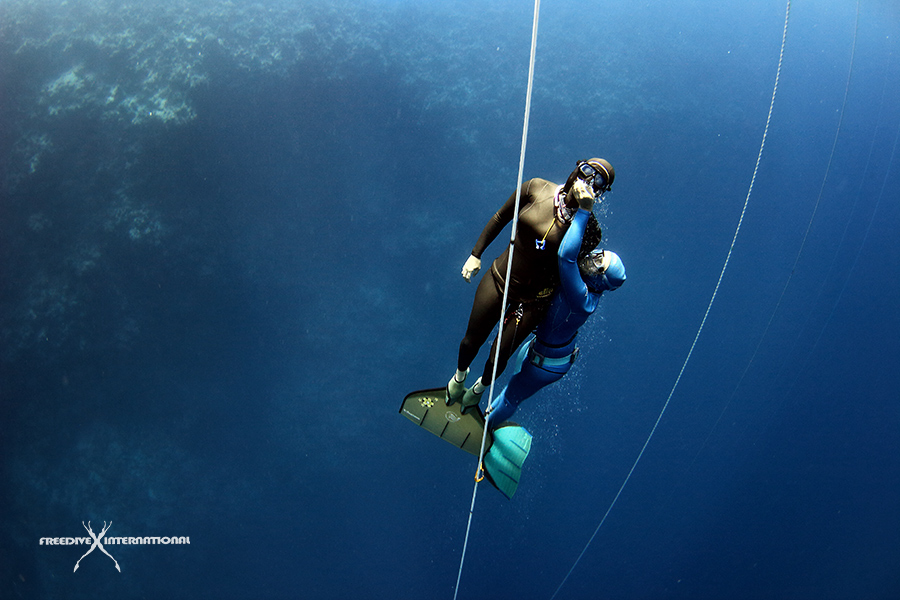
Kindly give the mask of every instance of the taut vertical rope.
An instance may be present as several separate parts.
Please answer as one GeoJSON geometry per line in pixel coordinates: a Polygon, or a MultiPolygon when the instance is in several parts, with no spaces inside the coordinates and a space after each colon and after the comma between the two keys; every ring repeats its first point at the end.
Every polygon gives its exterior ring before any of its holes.
{"type": "MultiPolygon", "coordinates": [[[[488,401],[488,408],[493,401],[499,355],[506,309],[517,228],[528,130],[532,95],[540,0],[535,0],[534,9],[528,80],[527,84],[525,110],[516,191],[515,206],[509,246],[509,252],[499,324],[499,329],[494,359],[491,383],[488,401]]],[[[454,600],[457,598],[464,564],[477,494],[478,484],[483,478],[483,460],[490,417],[489,413],[486,418],[479,456],[462,553],[454,594],[454,600]]]]}

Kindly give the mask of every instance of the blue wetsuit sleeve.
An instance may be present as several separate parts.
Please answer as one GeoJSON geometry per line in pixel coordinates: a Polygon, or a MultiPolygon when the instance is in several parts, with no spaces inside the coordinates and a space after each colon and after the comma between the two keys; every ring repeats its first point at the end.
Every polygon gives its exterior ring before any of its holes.
{"type": "Polygon", "coordinates": [[[590,216],[590,212],[580,208],[575,215],[564,237],[558,252],[559,269],[562,293],[571,310],[590,314],[595,310],[599,299],[599,294],[591,294],[582,278],[577,262],[585,230],[590,216]]]}

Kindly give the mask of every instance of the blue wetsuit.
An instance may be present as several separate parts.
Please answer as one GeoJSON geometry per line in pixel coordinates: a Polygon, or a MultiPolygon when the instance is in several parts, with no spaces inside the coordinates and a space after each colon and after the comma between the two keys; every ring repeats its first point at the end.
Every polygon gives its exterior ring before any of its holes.
{"type": "Polygon", "coordinates": [[[517,369],[506,387],[493,401],[490,423],[493,429],[510,418],[520,403],[544,387],[560,379],[568,372],[577,354],[575,342],[579,329],[596,309],[601,294],[590,291],[582,279],[577,260],[590,211],[579,209],[563,239],[558,252],[560,287],[555,293],[545,317],[535,330],[535,337],[531,344],[522,346],[516,357],[517,369]]]}

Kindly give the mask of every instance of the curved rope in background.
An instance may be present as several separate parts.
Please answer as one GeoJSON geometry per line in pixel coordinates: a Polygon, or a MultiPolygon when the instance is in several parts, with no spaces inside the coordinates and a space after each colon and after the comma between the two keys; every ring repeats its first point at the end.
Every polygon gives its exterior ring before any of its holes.
{"type": "Polygon", "coordinates": [[[552,600],[557,596],[586,552],[617,502],[635,470],[651,440],[675,392],[695,348],[716,297],[734,249],[736,242],[750,199],[761,160],[772,116],[783,60],[790,13],[790,0],[788,0],[786,9],[781,46],[773,91],[762,139],[759,151],[750,184],[735,232],[721,271],[710,300],[693,341],[671,390],[644,444],[612,501],[590,538],[568,572],[551,597],[552,600]]]}
{"type": "MultiPolygon", "coordinates": [[[[805,231],[801,244],[787,280],[783,288],[765,328],[755,348],[732,393],[709,432],[706,438],[691,463],[693,465],[700,453],[706,445],[736,395],[757,355],[763,342],[769,331],[797,267],[820,203],[831,168],[843,120],[853,69],[859,23],[859,0],[857,0],[856,15],[856,20],[848,74],[838,124],[826,169],[816,202],[805,231]]],[[[788,354],[790,355],[799,340],[799,334],[788,354]]],[[[801,333],[806,326],[800,328],[801,333]]]]}

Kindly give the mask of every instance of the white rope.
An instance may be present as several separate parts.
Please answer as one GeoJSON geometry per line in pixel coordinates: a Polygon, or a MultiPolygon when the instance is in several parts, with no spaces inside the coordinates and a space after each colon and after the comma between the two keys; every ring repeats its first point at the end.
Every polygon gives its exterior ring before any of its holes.
{"type": "Polygon", "coordinates": [[[712,307],[732,254],[751,195],[761,160],[773,111],[783,59],[790,11],[790,0],[787,0],[787,5],[780,53],[772,96],[761,144],[748,191],[732,241],[713,293],[692,344],[671,390],[643,446],[611,503],[588,541],[568,572],[551,597],[552,600],[556,597],[584,555],[612,510],[630,479],[650,442],[677,388],[681,378],[691,357],[712,307]]]}
{"type": "MultiPolygon", "coordinates": [[[[713,425],[703,443],[688,468],[690,469],[705,447],[736,395],[755,360],[758,353],[771,328],[775,317],[779,309],[794,275],[815,217],[824,192],[826,183],[832,164],[842,124],[852,76],[855,52],[857,44],[857,40],[860,10],[860,2],[857,0],[856,13],[856,21],[850,59],[850,64],[839,118],[835,136],[823,179],[818,195],[799,249],[791,270],[784,286],[761,336],[754,350],[730,396],[720,412],[719,416],[713,425]]],[[[875,142],[874,133],[869,155],[863,175],[860,179],[861,182],[865,179],[875,142]]],[[[848,271],[848,279],[845,279],[844,287],[838,297],[832,309],[832,314],[846,286],[846,282],[849,280],[849,274],[853,273],[856,263],[855,260],[852,266],[848,271]]],[[[809,353],[815,350],[827,325],[831,318],[831,314],[826,320],[815,343],[809,353]]],[[[847,232],[846,226],[840,242],[835,247],[840,249],[847,232]]],[[[799,340],[800,333],[788,353],[788,356],[792,354],[795,346],[799,340]]],[[[833,268],[837,255],[835,252],[835,256],[829,269],[829,276],[833,268]]],[[[823,292],[821,286],[818,296],[817,294],[816,303],[823,292]]],[[[807,316],[807,320],[801,329],[801,333],[805,328],[810,316],[807,316]]],[[[828,277],[822,279],[822,285],[823,287],[828,277]]],[[[882,97],[882,106],[884,97],[884,88],[883,86],[882,97]]],[[[881,104],[879,110],[879,118],[881,114],[881,104]]],[[[808,315],[813,314],[809,310],[808,315]]],[[[849,219],[846,225],[849,226],[849,219]]],[[[857,200],[860,198],[858,193],[857,200]]],[[[865,237],[863,243],[865,243],[865,237]]]]}
{"type": "MultiPolygon", "coordinates": [[[[496,381],[497,370],[509,289],[509,284],[516,237],[528,131],[533,83],[540,0],[535,0],[530,55],[529,69],[520,156],[516,189],[516,194],[509,247],[509,253],[500,316],[499,327],[495,350],[491,382],[487,406],[490,407],[494,397],[494,388],[496,381]]],[[[460,563],[453,599],[457,599],[464,564],[477,494],[478,484],[483,477],[483,461],[490,416],[489,412],[485,418],[484,432],[482,438],[477,469],[460,563]]]]}
{"type": "MultiPolygon", "coordinates": [[[[827,182],[832,166],[841,131],[852,78],[855,55],[857,44],[860,9],[860,2],[857,0],[856,9],[856,20],[850,56],[850,63],[843,98],[836,130],[831,150],[819,192],[799,248],[790,272],[777,302],[757,347],[757,351],[765,338],[785,296],[787,290],[791,283],[803,252],[826,187],[827,182]]],[[[795,347],[805,329],[812,311],[807,311],[807,317],[787,355],[792,355],[795,347]]],[[[816,298],[816,303],[821,295],[822,286],[816,298]]],[[[825,278],[823,278],[821,286],[825,285],[825,278]]],[[[751,359],[755,358],[757,352],[755,351],[751,359]]],[[[839,244],[836,248],[841,248],[839,244]]],[[[781,376],[781,371],[777,374],[781,376]]]]}

